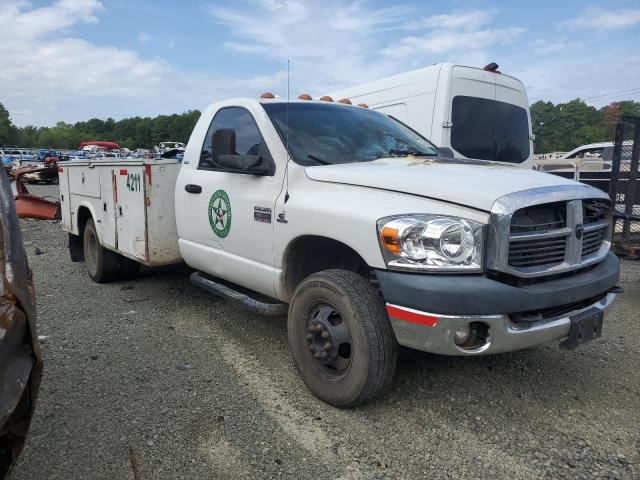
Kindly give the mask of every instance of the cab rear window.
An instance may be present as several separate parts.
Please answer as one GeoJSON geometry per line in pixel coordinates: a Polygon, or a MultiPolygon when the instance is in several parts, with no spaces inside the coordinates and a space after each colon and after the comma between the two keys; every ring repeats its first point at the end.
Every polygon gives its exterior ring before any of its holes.
{"type": "Polygon", "coordinates": [[[494,100],[467,96],[455,96],[452,103],[452,120],[451,143],[452,148],[466,157],[471,158],[511,163],[520,163],[526,160],[530,154],[529,129],[527,111],[523,108],[507,103],[494,100]]]}

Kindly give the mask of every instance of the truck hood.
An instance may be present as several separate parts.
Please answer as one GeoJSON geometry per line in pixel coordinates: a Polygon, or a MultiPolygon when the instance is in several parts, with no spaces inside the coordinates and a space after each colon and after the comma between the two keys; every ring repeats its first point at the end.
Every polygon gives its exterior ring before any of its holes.
{"type": "Polygon", "coordinates": [[[406,157],[407,158],[388,158],[365,162],[307,167],[305,175],[312,180],[373,188],[416,195],[463,205],[489,212],[495,200],[505,195],[520,191],[543,187],[576,184],[571,180],[567,180],[557,176],[538,172],[521,167],[474,160],[406,157]]]}

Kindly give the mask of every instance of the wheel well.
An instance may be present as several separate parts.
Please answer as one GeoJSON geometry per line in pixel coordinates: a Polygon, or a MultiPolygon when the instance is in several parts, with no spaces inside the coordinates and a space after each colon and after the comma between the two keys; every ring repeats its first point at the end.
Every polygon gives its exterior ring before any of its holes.
{"type": "Polygon", "coordinates": [[[79,262],[84,261],[83,236],[85,227],[87,222],[92,216],[90,211],[86,206],[81,206],[78,210],[77,217],[78,235],[75,235],[69,232],[69,241],[68,241],[71,260],[74,262],[79,262]]]}
{"type": "Polygon", "coordinates": [[[284,259],[284,280],[287,296],[291,298],[298,284],[306,277],[316,272],[333,268],[344,269],[368,276],[369,268],[365,261],[355,250],[343,243],[333,239],[319,236],[303,236],[295,239],[288,247],[284,259]]]}
{"type": "Polygon", "coordinates": [[[77,218],[78,233],[80,237],[83,235],[85,226],[88,220],[92,218],[92,215],[89,209],[85,206],[82,206],[78,209],[77,218]]]}

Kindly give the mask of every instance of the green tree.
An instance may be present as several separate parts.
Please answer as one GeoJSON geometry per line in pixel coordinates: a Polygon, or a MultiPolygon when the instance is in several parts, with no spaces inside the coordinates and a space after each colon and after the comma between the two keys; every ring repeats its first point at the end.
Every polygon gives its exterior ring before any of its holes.
{"type": "Polygon", "coordinates": [[[5,107],[0,103],[0,146],[5,145],[13,145],[17,142],[18,136],[18,129],[12,124],[9,113],[5,107]]]}

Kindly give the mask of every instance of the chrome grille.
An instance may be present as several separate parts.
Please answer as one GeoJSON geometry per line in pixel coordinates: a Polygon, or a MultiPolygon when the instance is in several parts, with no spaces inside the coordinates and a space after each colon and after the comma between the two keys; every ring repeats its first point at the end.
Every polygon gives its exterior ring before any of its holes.
{"type": "Polygon", "coordinates": [[[595,199],[583,200],[583,214],[584,236],[582,240],[582,258],[585,259],[597,253],[600,249],[603,243],[607,238],[609,223],[607,218],[608,206],[605,202],[595,199]]]}
{"type": "Polygon", "coordinates": [[[511,193],[498,198],[492,206],[487,235],[486,265],[489,271],[529,279],[564,273],[597,263],[605,257],[611,244],[612,209],[610,201],[603,192],[582,184],[572,184],[543,187],[511,193]]]}
{"type": "Polygon", "coordinates": [[[564,259],[566,247],[566,238],[562,237],[543,238],[539,239],[534,238],[520,239],[516,237],[511,237],[509,247],[509,265],[520,268],[547,265],[561,263],[564,259]]]}
{"type": "Polygon", "coordinates": [[[598,255],[607,237],[609,224],[608,217],[608,206],[606,201],[595,199],[585,199],[535,205],[520,209],[513,213],[511,218],[508,251],[508,265],[516,270],[530,273],[547,270],[563,265],[578,265],[584,260],[598,255]]]}
{"type": "Polygon", "coordinates": [[[597,252],[600,248],[602,244],[605,239],[606,233],[606,224],[602,228],[589,232],[585,232],[583,240],[582,251],[582,258],[587,257],[597,252]]]}

